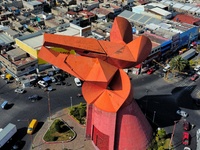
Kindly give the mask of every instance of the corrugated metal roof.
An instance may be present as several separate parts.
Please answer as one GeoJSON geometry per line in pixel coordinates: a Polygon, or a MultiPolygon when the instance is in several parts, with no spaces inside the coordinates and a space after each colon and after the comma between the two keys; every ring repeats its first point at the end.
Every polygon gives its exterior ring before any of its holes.
{"type": "Polygon", "coordinates": [[[160,8],[156,7],[156,8],[149,9],[152,11],[163,16],[167,16],[173,14],[171,12],[164,10],[160,8]]]}
{"type": "Polygon", "coordinates": [[[150,17],[148,16],[143,16],[138,20],[141,24],[146,24],[144,23],[150,19],[150,17]]]}
{"type": "Polygon", "coordinates": [[[183,7],[184,5],[185,4],[177,3],[173,5],[173,8],[175,8],[179,9],[183,7]]]}
{"type": "Polygon", "coordinates": [[[193,7],[189,6],[186,5],[184,6],[180,9],[187,11],[191,9],[193,7]]]}
{"type": "Polygon", "coordinates": [[[0,40],[4,42],[5,44],[9,44],[14,42],[14,39],[2,32],[0,32],[0,40]]]}

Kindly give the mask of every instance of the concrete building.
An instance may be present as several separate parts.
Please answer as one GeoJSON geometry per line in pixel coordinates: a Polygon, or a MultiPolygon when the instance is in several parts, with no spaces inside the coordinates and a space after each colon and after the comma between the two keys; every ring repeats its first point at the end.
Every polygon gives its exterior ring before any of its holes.
{"type": "Polygon", "coordinates": [[[19,48],[18,48],[7,51],[1,51],[0,57],[0,61],[1,65],[6,72],[11,74],[14,77],[18,77],[31,72],[35,71],[35,70],[37,67],[37,59],[34,58],[28,55],[26,52],[19,48]]]}
{"type": "Polygon", "coordinates": [[[195,6],[195,3],[186,3],[174,1],[167,0],[164,0],[160,1],[160,3],[167,6],[168,8],[168,10],[174,11],[174,10],[178,12],[186,13],[187,14],[191,14],[196,16],[200,16],[200,9],[198,5],[196,4],[195,6]]]}
{"type": "Polygon", "coordinates": [[[40,12],[43,11],[43,4],[41,2],[33,0],[34,1],[23,1],[23,4],[25,8],[30,9],[28,10],[34,13],[40,12]]]}
{"type": "MultiPolygon", "coordinates": [[[[127,18],[132,24],[133,26],[137,31],[139,27],[140,28],[142,29],[141,32],[136,32],[136,34],[141,35],[143,34],[147,36],[151,39],[151,41],[158,43],[159,45],[154,48],[148,58],[151,57],[152,53],[155,51],[157,51],[157,54],[163,57],[167,56],[183,47],[189,47],[192,42],[198,39],[199,29],[199,27],[192,25],[191,25],[184,23],[173,22],[173,21],[163,19],[159,19],[155,18],[142,14],[135,13],[128,11],[124,10],[119,16],[121,16],[127,18]],[[160,50],[160,53],[158,53],[158,50],[160,50]]],[[[160,59],[161,57],[156,56],[160,59]]],[[[148,61],[147,59],[146,62],[148,61]]]]}

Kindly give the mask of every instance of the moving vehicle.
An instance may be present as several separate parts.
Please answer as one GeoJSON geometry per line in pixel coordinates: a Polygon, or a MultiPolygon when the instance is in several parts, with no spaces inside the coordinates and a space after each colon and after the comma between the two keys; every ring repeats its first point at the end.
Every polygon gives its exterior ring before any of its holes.
{"type": "Polygon", "coordinates": [[[167,72],[170,68],[170,65],[169,64],[165,64],[167,65],[163,68],[163,72],[167,72]]]}
{"type": "Polygon", "coordinates": [[[8,106],[8,101],[5,101],[1,104],[1,108],[4,109],[8,106]]]}
{"type": "Polygon", "coordinates": [[[184,147],[184,150],[190,150],[192,149],[188,147],[184,147]]]}
{"type": "Polygon", "coordinates": [[[36,101],[39,100],[39,96],[36,94],[33,95],[28,97],[28,100],[32,100],[30,101],[34,102],[36,101]]]}
{"type": "Polygon", "coordinates": [[[82,84],[79,78],[74,78],[74,81],[77,87],[81,87],[82,85],[82,84]]]}
{"type": "Polygon", "coordinates": [[[13,91],[16,93],[20,93],[21,94],[25,92],[26,91],[22,88],[17,88],[13,91]]]}
{"type": "Polygon", "coordinates": [[[0,133],[0,148],[4,146],[4,144],[8,142],[17,131],[17,129],[16,125],[15,125],[11,123],[10,123],[4,128],[3,129],[0,133]]]}
{"type": "Polygon", "coordinates": [[[194,81],[200,76],[198,74],[194,74],[190,79],[190,80],[194,81]]]}
{"type": "Polygon", "coordinates": [[[177,110],[176,113],[181,116],[183,117],[187,117],[188,115],[189,114],[182,110],[177,110]]]}
{"type": "Polygon", "coordinates": [[[183,132],[182,140],[182,144],[185,145],[189,145],[190,135],[188,132],[183,132]]]}
{"type": "Polygon", "coordinates": [[[38,123],[39,122],[35,119],[32,119],[32,120],[29,125],[27,130],[27,134],[33,134],[34,131],[38,123]]]}
{"type": "Polygon", "coordinates": [[[183,129],[186,131],[190,130],[190,123],[188,121],[184,121],[183,124],[183,129]]]}

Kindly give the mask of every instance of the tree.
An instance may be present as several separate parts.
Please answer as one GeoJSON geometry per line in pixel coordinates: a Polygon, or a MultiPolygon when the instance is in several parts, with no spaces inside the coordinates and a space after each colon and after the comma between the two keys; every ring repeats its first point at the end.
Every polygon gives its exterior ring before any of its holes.
{"type": "Polygon", "coordinates": [[[183,71],[188,64],[188,61],[183,59],[181,56],[177,56],[173,58],[172,58],[170,62],[171,69],[179,72],[183,71]]]}
{"type": "Polygon", "coordinates": [[[196,51],[199,53],[200,53],[200,45],[197,45],[196,51]]]}

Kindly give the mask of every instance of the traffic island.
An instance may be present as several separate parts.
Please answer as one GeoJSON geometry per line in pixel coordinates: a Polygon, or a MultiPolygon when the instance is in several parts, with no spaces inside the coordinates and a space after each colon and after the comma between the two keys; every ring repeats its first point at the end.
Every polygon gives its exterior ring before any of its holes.
{"type": "Polygon", "coordinates": [[[43,139],[46,143],[63,142],[63,141],[66,142],[72,141],[76,136],[76,134],[71,128],[65,121],[60,119],[57,119],[53,121],[53,122],[45,134],[43,138],[43,139]]]}

